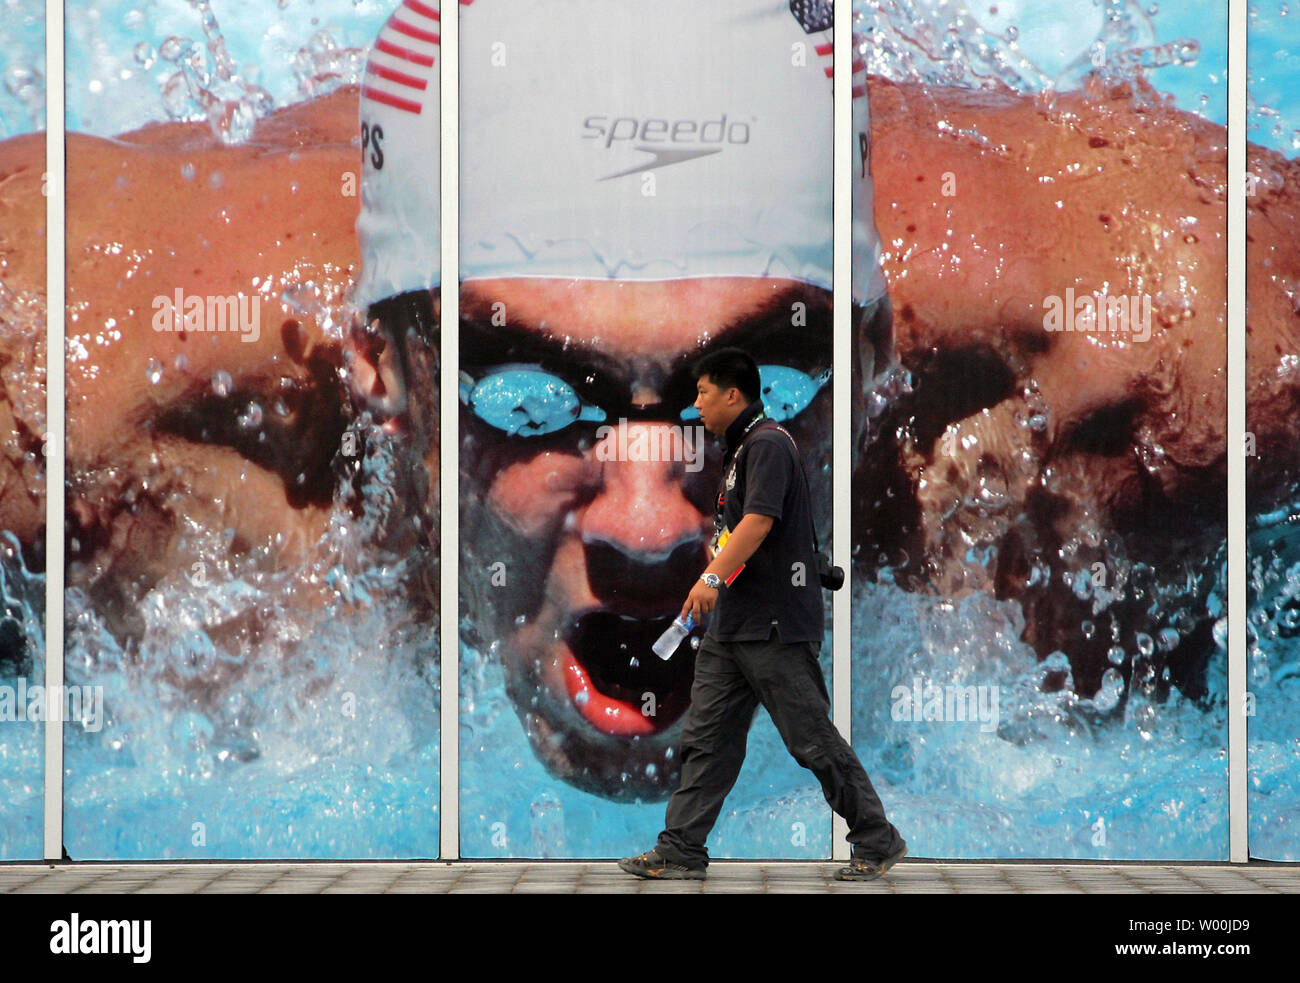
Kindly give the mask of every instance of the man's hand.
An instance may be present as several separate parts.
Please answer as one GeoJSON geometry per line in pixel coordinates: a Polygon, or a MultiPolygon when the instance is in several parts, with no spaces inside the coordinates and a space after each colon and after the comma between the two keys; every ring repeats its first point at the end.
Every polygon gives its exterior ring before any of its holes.
{"type": "Polygon", "coordinates": [[[715,607],[720,593],[718,589],[708,587],[702,580],[697,580],[689,594],[683,607],[681,614],[683,618],[689,613],[697,625],[701,623],[702,616],[711,613],[715,607]]]}

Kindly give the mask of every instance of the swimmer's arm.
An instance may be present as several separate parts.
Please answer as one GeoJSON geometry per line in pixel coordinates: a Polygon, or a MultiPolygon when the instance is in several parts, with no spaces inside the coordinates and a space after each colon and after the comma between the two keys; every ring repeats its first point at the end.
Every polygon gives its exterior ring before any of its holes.
{"type": "Polygon", "coordinates": [[[8,435],[0,448],[0,528],[14,533],[25,547],[33,546],[42,535],[45,521],[44,475],[39,456],[44,452],[42,414],[45,408],[45,347],[43,331],[44,299],[46,291],[45,256],[44,133],[37,133],[0,141],[0,294],[7,296],[0,322],[0,366],[7,367],[0,381],[0,432],[8,435]]]}
{"type": "MultiPolygon", "coordinates": [[[[744,515],[724,547],[703,572],[716,574],[725,581],[743,564],[749,560],[770,531],[775,521],[774,517],[757,513],[749,513],[744,515]]],[[[682,609],[682,616],[690,613],[698,624],[703,614],[711,613],[716,604],[719,592],[707,586],[697,579],[682,609]]]]}

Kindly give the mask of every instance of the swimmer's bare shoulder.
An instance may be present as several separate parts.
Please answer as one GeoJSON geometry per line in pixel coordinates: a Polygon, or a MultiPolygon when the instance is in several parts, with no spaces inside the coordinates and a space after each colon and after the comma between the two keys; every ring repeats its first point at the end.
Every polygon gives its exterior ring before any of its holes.
{"type": "Polygon", "coordinates": [[[7,435],[0,450],[0,527],[13,532],[25,546],[32,546],[44,522],[43,470],[37,457],[41,450],[45,384],[44,301],[46,290],[45,257],[46,199],[44,193],[45,135],[37,132],[0,142],[0,433],[7,435]]]}
{"type": "Polygon", "coordinates": [[[1251,492],[1259,496],[1254,506],[1259,508],[1290,494],[1292,485],[1300,476],[1300,459],[1297,455],[1294,422],[1300,410],[1300,233],[1300,161],[1287,159],[1273,151],[1247,144],[1248,189],[1246,234],[1247,320],[1247,431],[1254,436],[1255,446],[1246,448],[1251,492]]]}
{"type": "MultiPolygon", "coordinates": [[[[876,184],[876,218],[883,243],[900,353],[905,360],[928,351],[982,346],[1027,362],[1053,413],[1053,435],[1136,397],[1181,476],[1203,484],[1206,468],[1219,468],[1226,452],[1226,267],[1227,168],[1225,127],[1117,89],[1087,101],[1081,94],[1061,95],[1053,108],[1024,95],[915,86],[871,78],[872,170],[876,184]],[[1043,321],[1046,300],[1066,291],[1153,296],[1152,337],[1144,343],[1081,333],[1047,333],[1043,321]]],[[[1252,392],[1292,407],[1300,397],[1300,374],[1279,394],[1275,371],[1276,350],[1296,352],[1296,315],[1280,284],[1286,276],[1294,283],[1300,265],[1297,167],[1253,146],[1251,156],[1274,162],[1273,197],[1251,198],[1250,336],[1252,392]],[[1269,207],[1272,221],[1260,222],[1257,212],[1269,207]]],[[[1254,421],[1281,440],[1290,424],[1279,412],[1262,412],[1254,421]]]]}
{"type": "MultiPolygon", "coordinates": [[[[144,472],[187,473],[185,494],[221,501],[236,535],[253,542],[276,534],[301,548],[318,536],[329,496],[326,483],[342,411],[339,332],[324,330],[356,274],[358,262],[354,225],[359,200],[360,150],[356,141],[357,91],[352,88],[277,112],[259,123],[249,144],[222,147],[205,125],[169,123],[149,126],[111,140],[74,133],[68,134],[67,285],[69,476],[119,474],[126,483],[144,472]],[[157,297],[174,297],[178,289],[186,297],[260,296],[260,324],[237,334],[154,331],[157,297]],[[225,372],[236,399],[265,407],[270,450],[252,448],[220,420],[201,426],[199,411],[214,416],[212,379],[225,372]],[[288,406],[288,414],[273,415],[276,403],[288,406]]],[[[0,186],[0,257],[6,258],[3,279],[10,290],[44,292],[43,251],[33,247],[44,231],[44,199],[13,179],[0,186]]],[[[43,163],[43,136],[0,143],[0,175],[20,174],[27,185],[43,163]]],[[[84,501],[73,501],[80,522],[112,523],[110,500],[120,490],[89,481],[84,501]]],[[[34,535],[39,521],[26,513],[7,483],[0,493],[0,520],[23,536],[34,535]]],[[[5,337],[9,349],[38,344],[30,335],[5,337]]]]}

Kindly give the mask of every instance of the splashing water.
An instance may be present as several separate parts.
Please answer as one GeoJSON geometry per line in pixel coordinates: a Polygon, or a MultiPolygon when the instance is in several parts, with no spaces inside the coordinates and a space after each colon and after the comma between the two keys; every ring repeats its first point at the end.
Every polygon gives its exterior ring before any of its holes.
{"type": "Polygon", "coordinates": [[[1296,721],[1300,698],[1300,487],[1289,505],[1256,518],[1248,538],[1248,600],[1246,621],[1249,759],[1250,821],[1251,856],[1293,861],[1300,857],[1295,830],[1300,818],[1300,721],[1296,721]]]}
{"type": "MultiPolygon", "coordinates": [[[[21,491],[9,490],[15,501],[25,495],[35,515],[44,515],[46,482],[45,323],[44,299],[34,294],[16,293],[0,281],[0,350],[9,356],[0,362],[0,386],[15,420],[9,439],[9,479],[21,482],[21,491]]],[[[25,558],[17,537],[9,530],[0,533],[0,687],[16,701],[10,711],[17,717],[18,686],[43,686],[45,672],[43,543],[33,542],[25,558]]],[[[38,857],[42,848],[44,731],[36,722],[0,718],[0,856],[0,860],[38,857]]],[[[28,532],[35,540],[36,528],[28,532]]]]}
{"type": "Polygon", "coordinates": [[[1080,25],[1044,4],[1041,9],[1013,2],[971,5],[951,0],[866,0],[855,5],[855,30],[865,36],[860,48],[870,72],[901,81],[971,88],[1005,88],[1031,94],[1078,89],[1094,74],[1104,82],[1128,81],[1161,68],[1196,65],[1201,45],[1191,38],[1158,42],[1154,16],[1133,0],[1094,0],[1093,9],[1076,12],[1095,35],[1080,47],[1080,25]]]}
{"type": "Polygon", "coordinates": [[[341,85],[359,82],[366,50],[394,5],[386,0],[287,0],[283,3],[235,7],[226,0],[90,0],[68,19],[67,61],[73,82],[68,91],[68,128],[108,136],[164,119],[206,122],[220,141],[234,144],[249,139],[256,120],[299,99],[322,95],[341,85]]]}
{"type": "Polygon", "coordinates": [[[45,9],[42,0],[0,0],[0,139],[26,132],[43,129],[45,125],[45,78],[44,31],[45,9]]]}
{"type": "Polygon", "coordinates": [[[1269,147],[1293,159],[1300,151],[1300,102],[1296,98],[1300,61],[1295,53],[1300,31],[1300,11],[1292,10],[1287,2],[1250,2],[1247,7],[1249,45],[1248,49],[1247,134],[1250,141],[1269,147]]]}
{"type": "MultiPolygon", "coordinates": [[[[1050,857],[1085,859],[1226,859],[1227,844],[1225,709],[1220,693],[1208,709],[1174,691],[1158,705],[1136,686],[1116,716],[1125,685],[1113,669],[1091,699],[1073,692],[1069,660],[1059,652],[1042,661],[1019,638],[1025,624],[1018,605],[975,592],[959,602],[902,592],[886,578],[854,590],[854,743],[898,825],[923,856],[1050,857]],[[967,710],[953,714],[948,703],[931,703],[931,693],[956,688],[987,691],[991,713],[976,717],[967,710]],[[923,694],[918,713],[913,693],[923,694]]],[[[1227,654],[1220,648],[1213,657],[1221,665],[1227,654]]]]}
{"type": "MultiPolygon", "coordinates": [[[[32,721],[0,720],[0,848],[0,861],[40,857],[42,848],[45,732],[43,726],[32,721]]],[[[17,539],[7,532],[0,536],[0,631],[0,687],[16,697],[20,684],[28,688],[44,685],[44,604],[45,576],[27,569],[17,539]]]]}
{"type": "Polygon", "coordinates": [[[362,419],[367,451],[356,501],[341,498],[326,534],[309,560],[296,570],[269,570],[266,556],[235,557],[218,531],[189,528],[200,561],[148,590],[138,607],[143,629],[124,643],[108,629],[92,599],[79,588],[67,591],[68,681],[103,687],[107,721],[101,734],[70,732],[65,808],[68,849],[77,859],[123,857],[433,857],[438,851],[438,689],[437,626],[415,617],[410,600],[414,584],[436,567],[422,551],[396,558],[375,545],[374,539],[394,518],[391,489],[399,455],[381,428],[362,419]]]}

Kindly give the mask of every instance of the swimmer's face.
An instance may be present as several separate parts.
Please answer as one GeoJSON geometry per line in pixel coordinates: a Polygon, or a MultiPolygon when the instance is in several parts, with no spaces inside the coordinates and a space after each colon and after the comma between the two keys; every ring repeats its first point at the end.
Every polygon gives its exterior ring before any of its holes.
{"type": "Polygon", "coordinates": [[[710,397],[700,400],[690,366],[706,351],[735,344],[754,356],[772,387],[765,400],[798,440],[810,475],[821,529],[829,526],[829,483],[822,469],[829,462],[831,429],[829,293],[784,279],[722,278],[636,283],[515,279],[467,282],[461,291],[461,465],[462,609],[483,645],[500,653],[509,692],[535,751],[550,770],[571,783],[610,798],[662,798],[676,787],[680,719],[689,703],[694,650],[685,643],[668,663],[650,651],[705,566],[721,463],[720,442],[705,435],[695,403],[709,429],[717,430],[718,411],[710,397]]]}

